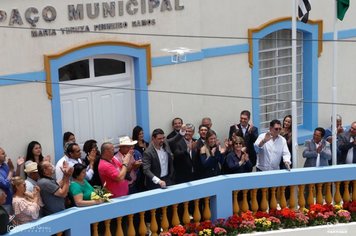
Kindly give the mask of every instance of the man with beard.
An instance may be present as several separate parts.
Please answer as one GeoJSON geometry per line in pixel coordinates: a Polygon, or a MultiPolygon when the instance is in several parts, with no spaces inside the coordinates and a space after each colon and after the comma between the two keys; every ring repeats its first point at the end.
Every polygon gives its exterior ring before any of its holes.
{"type": "Polygon", "coordinates": [[[143,155],[143,171],[146,177],[146,186],[148,190],[159,188],[165,188],[170,185],[174,184],[173,177],[174,171],[172,154],[168,144],[167,144],[163,130],[158,128],[152,132],[152,140],[149,146],[145,151],[143,155]]]}

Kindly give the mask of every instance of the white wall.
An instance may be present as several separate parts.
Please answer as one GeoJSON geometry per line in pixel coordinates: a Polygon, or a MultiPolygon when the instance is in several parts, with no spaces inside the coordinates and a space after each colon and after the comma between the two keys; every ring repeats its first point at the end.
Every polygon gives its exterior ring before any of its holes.
{"type": "Polygon", "coordinates": [[[8,86],[0,86],[0,106],[1,110],[0,121],[1,126],[0,137],[0,147],[4,148],[8,156],[15,160],[18,156],[26,156],[27,144],[34,140],[41,143],[44,155],[50,154],[54,158],[52,121],[52,117],[50,111],[51,104],[46,95],[44,88],[42,84],[34,84],[27,84],[8,86]]]}

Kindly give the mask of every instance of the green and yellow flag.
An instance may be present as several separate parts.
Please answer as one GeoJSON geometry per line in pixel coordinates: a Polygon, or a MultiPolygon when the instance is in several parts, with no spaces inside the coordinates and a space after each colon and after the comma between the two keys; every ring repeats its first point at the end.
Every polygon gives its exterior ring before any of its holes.
{"type": "Polygon", "coordinates": [[[343,20],[347,10],[348,10],[349,6],[349,0],[337,0],[337,18],[342,21],[343,20]]]}

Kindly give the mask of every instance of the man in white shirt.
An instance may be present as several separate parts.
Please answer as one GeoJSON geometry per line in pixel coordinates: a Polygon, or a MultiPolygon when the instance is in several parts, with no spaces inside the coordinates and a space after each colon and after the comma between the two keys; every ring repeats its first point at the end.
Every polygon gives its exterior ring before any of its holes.
{"type": "Polygon", "coordinates": [[[281,122],[278,120],[272,120],[270,123],[270,127],[268,132],[260,134],[254,144],[257,155],[257,159],[256,170],[259,171],[277,170],[280,169],[280,163],[282,159],[288,170],[291,163],[291,156],[287,144],[286,140],[280,135],[281,129],[281,122]]]}
{"type": "MultiPolygon", "coordinates": [[[[63,170],[62,172],[63,163],[65,162],[67,163],[69,167],[73,167],[74,165],[78,163],[83,164],[81,158],[81,150],[78,144],[76,143],[69,143],[66,149],[66,155],[63,156],[56,164],[55,170],[56,180],[59,184],[63,178],[63,170]]],[[[94,173],[93,169],[89,166],[88,165],[86,172],[86,177],[85,177],[88,181],[92,178],[94,173]]]]}
{"type": "Polygon", "coordinates": [[[166,141],[164,133],[162,129],[155,129],[152,133],[152,140],[149,146],[143,154],[143,171],[146,177],[146,188],[149,190],[157,188],[165,188],[168,186],[173,184],[173,175],[174,171],[173,166],[173,161],[172,154],[170,150],[169,146],[166,141]]]}

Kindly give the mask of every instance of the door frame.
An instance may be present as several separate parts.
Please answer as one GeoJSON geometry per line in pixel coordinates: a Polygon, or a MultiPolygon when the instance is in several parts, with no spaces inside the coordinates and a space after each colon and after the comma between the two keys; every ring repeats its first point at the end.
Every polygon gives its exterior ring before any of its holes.
{"type": "Polygon", "coordinates": [[[44,55],[44,62],[46,77],[46,89],[48,97],[51,101],[54,144],[55,156],[55,161],[59,160],[63,155],[62,130],[62,124],[60,98],[60,91],[59,84],[58,69],[72,62],[78,61],[82,58],[91,57],[104,54],[113,54],[129,56],[133,58],[134,76],[135,99],[136,107],[136,123],[142,127],[145,131],[145,139],[149,140],[149,116],[148,93],[148,85],[150,84],[152,76],[151,67],[151,53],[150,44],[137,44],[125,42],[109,41],[101,41],[97,42],[93,42],[77,46],[56,54],[44,55]]]}

